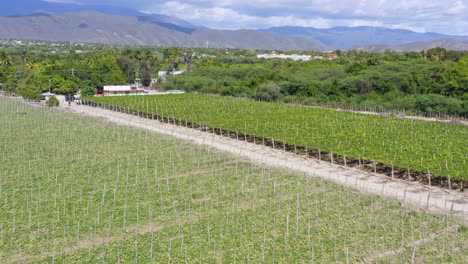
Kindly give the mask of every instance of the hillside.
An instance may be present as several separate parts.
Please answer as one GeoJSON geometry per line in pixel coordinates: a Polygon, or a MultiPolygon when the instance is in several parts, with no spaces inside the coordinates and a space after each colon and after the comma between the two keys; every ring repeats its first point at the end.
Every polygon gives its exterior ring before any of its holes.
{"type": "Polygon", "coordinates": [[[194,27],[190,28],[187,24],[173,24],[169,18],[160,15],[140,16],[121,16],[105,14],[93,11],[86,11],[74,13],[59,14],[40,12],[28,16],[6,17],[0,18],[0,39],[23,39],[53,41],[64,41],[121,45],[164,46],[197,47],[205,47],[208,42],[209,47],[220,48],[228,47],[232,48],[255,49],[304,50],[322,50],[327,49],[316,42],[300,38],[287,37],[265,32],[260,32],[253,30],[230,31],[226,30],[214,30],[194,27]]]}
{"type": "Polygon", "coordinates": [[[58,2],[49,2],[41,0],[16,0],[14,1],[3,1],[2,6],[0,10],[0,16],[5,17],[26,16],[31,14],[39,10],[43,10],[48,12],[59,13],[66,13],[75,12],[88,11],[92,10],[108,14],[132,16],[138,16],[144,14],[140,12],[132,9],[110,5],[99,4],[95,5],[74,4],[71,0],[70,3],[58,2]]]}

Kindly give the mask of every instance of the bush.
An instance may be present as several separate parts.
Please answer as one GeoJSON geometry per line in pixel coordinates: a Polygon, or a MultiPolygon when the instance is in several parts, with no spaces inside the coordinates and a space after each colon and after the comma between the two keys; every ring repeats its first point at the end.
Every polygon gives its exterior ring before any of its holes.
{"type": "Polygon", "coordinates": [[[47,106],[52,107],[54,107],[59,106],[60,102],[59,101],[56,97],[57,96],[51,96],[47,102],[46,101],[47,106]]]}
{"type": "Polygon", "coordinates": [[[455,98],[441,95],[433,94],[429,94],[427,95],[419,95],[415,97],[415,106],[416,110],[425,113],[438,113],[450,115],[460,115],[465,116],[466,114],[464,107],[464,103],[462,100],[455,98]]]}
{"type": "Polygon", "coordinates": [[[16,94],[20,95],[21,96],[26,99],[33,100],[40,100],[41,96],[40,91],[40,89],[39,89],[33,85],[27,84],[22,84],[20,85],[19,85],[17,91],[16,89],[16,94]]]}
{"type": "Polygon", "coordinates": [[[89,86],[85,86],[81,91],[80,95],[83,97],[91,97],[95,95],[96,93],[96,89],[93,87],[89,86]]]}
{"type": "Polygon", "coordinates": [[[273,83],[269,83],[261,85],[256,89],[255,99],[261,101],[276,101],[279,97],[281,89],[277,84],[273,83]]]}

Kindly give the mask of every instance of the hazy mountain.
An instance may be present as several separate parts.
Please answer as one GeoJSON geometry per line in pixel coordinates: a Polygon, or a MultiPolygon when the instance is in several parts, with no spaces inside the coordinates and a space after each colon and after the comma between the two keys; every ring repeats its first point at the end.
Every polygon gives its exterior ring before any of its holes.
{"type": "Polygon", "coordinates": [[[440,39],[431,41],[423,42],[414,42],[398,45],[391,46],[389,45],[379,45],[357,46],[351,49],[359,50],[375,52],[383,52],[388,50],[393,51],[399,52],[408,51],[417,51],[426,50],[439,47],[444,48],[448,50],[464,50],[468,51],[468,41],[459,41],[451,39],[440,39]]]}
{"type": "Polygon", "coordinates": [[[260,32],[256,30],[221,30],[201,29],[193,32],[194,39],[203,42],[208,41],[207,45],[210,47],[216,47],[221,48],[225,47],[232,48],[250,49],[254,48],[259,49],[276,50],[274,49],[285,50],[308,50],[323,51],[329,49],[318,42],[312,40],[308,40],[304,38],[290,37],[286,37],[266,32],[260,32]]]}
{"type": "Polygon", "coordinates": [[[61,3],[47,2],[39,0],[9,0],[7,1],[2,1],[0,12],[0,16],[6,17],[11,16],[25,16],[40,10],[48,12],[57,13],[77,12],[84,11],[88,11],[92,10],[109,14],[120,15],[135,16],[142,15],[142,13],[131,9],[112,6],[94,5],[79,5],[71,3],[61,3]]]}
{"type": "Polygon", "coordinates": [[[46,2],[38,0],[15,0],[2,3],[2,7],[0,10],[0,17],[20,17],[29,16],[40,11],[50,13],[62,14],[65,13],[89,11],[94,11],[110,15],[127,16],[134,16],[155,23],[160,23],[164,28],[165,26],[172,27],[177,26],[184,30],[198,28],[203,28],[203,27],[195,25],[183,20],[173,17],[161,14],[147,14],[132,9],[106,5],[81,5],[70,3],[60,3],[46,2]]]}
{"type": "Polygon", "coordinates": [[[193,47],[205,47],[205,46],[221,48],[228,47],[233,48],[256,49],[301,50],[322,50],[326,48],[313,41],[302,38],[287,37],[265,32],[261,32],[254,30],[242,30],[234,31],[199,28],[190,26],[170,17],[154,15],[150,16],[121,16],[105,14],[93,11],[58,14],[43,12],[38,12],[28,16],[4,17],[0,19],[0,39],[7,39],[62,41],[126,45],[176,46],[193,47]]]}
{"type": "Polygon", "coordinates": [[[337,27],[326,29],[320,29],[309,27],[300,27],[286,26],[284,27],[275,27],[261,30],[261,31],[274,33],[286,36],[302,37],[317,41],[325,45],[334,49],[348,49],[357,46],[380,45],[399,45],[404,43],[430,41],[438,39],[452,39],[461,41],[468,40],[468,36],[454,36],[435,33],[419,33],[408,30],[396,29],[391,29],[376,27],[337,27]]]}
{"type": "Polygon", "coordinates": [[[376,51],[391,50],[398,51],[428,49],[436,45],[442,46],[448,49],[466,50],[466,43],[468,36],[453,36],[435,33],[419,33],[408,30],[380,28],[376,27],[337,27],[326,29],[321,29],[306,27],[285,26],[259,30],[213,30],[173,17],[161,14],[146,14],[132,9],[105,5],[81,5],[70,3],[60,3],[46,2],[39,0],[16,0],[3,2],[0,11],[0,38],[97,43],[127,45],[143,45],[176,46],[258,49],[299,50],[316,50],[347,49],[351,48],[376,51]]]}

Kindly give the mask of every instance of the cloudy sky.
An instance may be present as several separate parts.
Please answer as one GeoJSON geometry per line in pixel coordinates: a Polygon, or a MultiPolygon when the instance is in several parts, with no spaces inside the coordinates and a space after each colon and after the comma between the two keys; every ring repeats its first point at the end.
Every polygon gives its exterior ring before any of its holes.
{"type": "Polygon", "coordinates": [[[258,28],[287,25],[306,26],[325,28],[336,26],[379,26],[383,27],[408,29],[420,32],[436,32],[450,34],[459,34],[468,35],[468,0],[331,0],[179,0],[173,1],[153,0],[48,0],[57,2],[62,1],[91,4],[101,3],[128,7],[149,13],[157,13],[175,16],[193,23],[219,29],[258,28]]]}

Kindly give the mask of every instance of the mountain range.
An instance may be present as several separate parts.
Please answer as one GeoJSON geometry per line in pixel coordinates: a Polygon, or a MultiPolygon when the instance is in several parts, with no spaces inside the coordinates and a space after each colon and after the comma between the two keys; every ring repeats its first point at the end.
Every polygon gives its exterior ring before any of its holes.
{"type": "Polygon", "coordinates": [[[246,30],[226,31],[201,28],[190,28],[162,21],[153,16],[120,16],[100,13],[95,11],[82,11],[82,12],[58,14],[38,12],[28,16],[4,17],[0,18],[0,39],[40,40],[51,41],[66,41],[88,43],[115,44],[120,45],[163,46],[198,47],[223,48],[260,49],[271,50],[275,49],[286,50],[324,50],[322,46],[310,40],[303,38],[288,37],[266,32],[261,32],[254,30],[246,30]]]}
{"type": "Polygon", "coordinates": [[[426,50],[439,47],[439,48],[443,48],[447,50],[463,50],[468,51],[468,41],[460,41],[452,39],[437,39],[432,41],[420,42],[413,42],[404,44],[389,46],[391,45],[376,45],[356,46],[351,49],[360,50],[372,52],[378,52],[393,51],[397,52],[410,51],[417,51],[426,50]]]}
{"type": "Polygon", "coordinates": [[[286,26],[255,30],[250,29],[230,30],[216,30],[193,24],[178,18],[162,14],[148,14],[135,10],[119,7],[103,5],[83,5],[49,2],[34,0],[16,0],[3,3],[0,12],[0,39],[38,40],[53,41],[65,41],[122,45],[165,46],[226,48],[258,49],[265,50],[312,50],[321,51],[339,49],[356,49],[370,51],[377,51],[392,50],[396,51],[419,50],[437,47],[460,50],[468,50],[468,36],[455,36],[436,33],[419,33],[408,30],[373,27],[337,27],[326,29],[307,27],[286,26]]]}
{"type": "Polygon", "coordinates": [[[356,46],[363,47],[373,45],[384,45],[390,47],[396,45],[400,45],[415,42],[421,43],[425,42],[429,42],[440,39],[450,39],[460,41],[468,40],[468,36],[455,36],[436,33],[419,33],[408,30],[398,29],[392,29],[377,27],[368,27],[364,26],[358,27],[335,27],[327,29],[320,29],[309,27],[300,27],[286,26],[284,27],[275,27],[262,30],[263,31],[282,35],[286,36],[301,37],[317,41],[326,46],[335,48],[336,49],[349,49],[356,46]]]}

